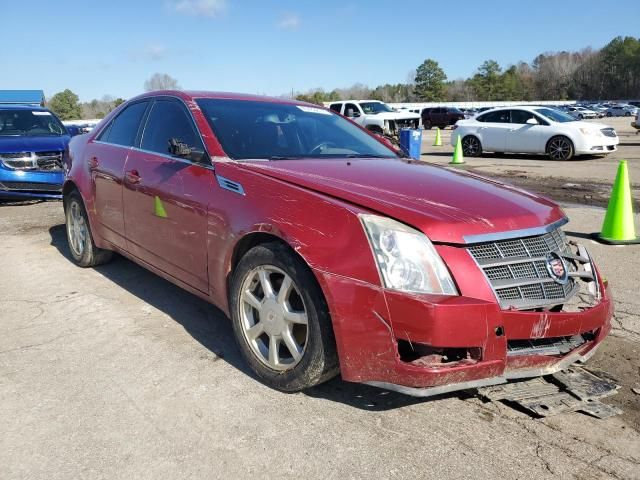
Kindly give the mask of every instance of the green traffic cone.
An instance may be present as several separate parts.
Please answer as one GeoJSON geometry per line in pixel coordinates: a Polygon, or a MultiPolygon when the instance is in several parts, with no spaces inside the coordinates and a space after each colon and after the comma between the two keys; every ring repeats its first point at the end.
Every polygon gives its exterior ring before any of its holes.
{"type": "Polygon", "coordinates": [[[154,201],[154,212],[155,216],[157,216],[161,218],[166,218],[168,217],[165,209],[163,204],[161,200],[158,196],[155,196],[154,201]]]}
{"type": "Polygon", "coordinates": [[[442,143],[440,130],[437,126],[436,128],[436,132],[435,139],[433,145],[434,146],[442,146],[442,143]]]}
{"type": "Polygon", "coordinates": [[[460,135],[458,135],[456,144],[452,160],[449,164],[463,164],[465,163],[461,141],[461,139],[460,135]]]}
{"type": "Polygon", "coordinates": [[[640,243],[640,239],[636,236],[634,221],[633,204],[628,174],[627,161],[621,159],[618,169],[611,196],[608,205],[606,214],[602,225],[601,232],[594,235],[596,239],[604,243],[611,244],[629,244],[640,243]]]}

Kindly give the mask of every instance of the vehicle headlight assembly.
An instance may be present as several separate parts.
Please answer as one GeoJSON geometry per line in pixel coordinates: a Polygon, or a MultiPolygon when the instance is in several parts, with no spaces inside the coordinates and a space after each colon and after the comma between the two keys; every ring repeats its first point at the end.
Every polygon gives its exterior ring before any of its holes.
{"type": "Polygon", "coordinates": [[[594,130],[589,128],[579,128],[580,132],[588,136],[600,136],[601,134],[602,133],[598,130],[594,130]]]}
{"type": "Polygon", "coordinates": [[[372,215],[359,215],[366,233],[385,287],[390,289],[415,293],[424,293],[442,295],[459,295],[457,289],[447,268],[427,236],[421,232],[389,218],[372,215]]]}

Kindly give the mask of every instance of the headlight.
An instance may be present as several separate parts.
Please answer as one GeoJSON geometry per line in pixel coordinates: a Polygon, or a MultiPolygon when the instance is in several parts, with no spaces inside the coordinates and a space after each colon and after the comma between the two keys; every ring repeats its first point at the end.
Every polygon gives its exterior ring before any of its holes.
{"type": "Polygon", "coordinates": [[[589,128],[579,128],[580,132],[588,136],[600,136],[601,134],[602,133],[598,130],[594,130],[589,128]]]}
{"type": "Polygon", "coordinates": [[[459,295],[446,266],[426,235],[403,224],[388,218],[374,215],[360,215],[385,287],[391,289],[409,292],[448,295],[459,295]]]}

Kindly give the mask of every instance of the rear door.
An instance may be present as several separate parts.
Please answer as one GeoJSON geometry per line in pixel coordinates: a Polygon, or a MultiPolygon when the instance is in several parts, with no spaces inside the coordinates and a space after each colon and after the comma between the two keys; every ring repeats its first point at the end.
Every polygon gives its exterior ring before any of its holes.
{"type": "Polygon", "coordinates": [[[126,248],[122,196],[122,186],[125,163],[131,148],[134,144],[140,127],[141,120],[149,103],[148,101],[141,101],[129,105],[112,120],[99,134],[94,141],[89,142],[85,150],[86,162],[89,168],[95,193],[94,198],[95,217],[99,223],[96,227],[100,230],[98,234],[105,240],[121,248],[126,248]]]}
{"type": "Polygon", "coordinates": [[[543,136],[546,126],[540,124],[543,120],[539,118],[531,112],[524,110],[515,109],[510,112],[511,124],[511,128],[508,130],[506,138],[506,151],[517,153],[544,153],[544,143],[543,136]],[[530,118],[534,118],[539,123],[534,125],[526,123],[530,118]]]}
{"type": "Polygon", "coordinates": [[[483,124],[478,128],[478,132],[482,145],[483,151],[496,152],[504,152],[506,148],[507,131],[511,128],[509,110],[499,110],[486,113],[476,119],[483,124]]]}
{"type": "Polygon", "coordinates": [[[132,149],[125,167],[123,196],[124,202],[124,219],[128,251],[137,257],[168,274],[203,292],[208,292],[207,257],[207,211],[214,180],[213,170],[209,157],[205,154],[202,140],[189,112],[181,100],[169,97],[160,97],[151,105],[138,147],[132,149]],[[170,147],[170,142],[183,144],[192,150],[191,154],[177,154],[170,147]]]}

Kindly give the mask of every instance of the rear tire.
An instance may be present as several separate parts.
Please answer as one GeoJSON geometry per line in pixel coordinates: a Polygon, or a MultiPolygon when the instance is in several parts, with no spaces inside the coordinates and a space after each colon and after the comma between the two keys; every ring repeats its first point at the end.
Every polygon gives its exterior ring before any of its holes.
{"type": "Polygon", "coordinates": [[[338,374],[338,359],[333,330],[328,308],[320,287],[308,266],[286,246],[277,242],[255,246],[243,256],[235,270],[231,282],[230,305],[233,329],[237,343],[243,356],[255,374],[269,387],[286,392],[295,392],[315,386],[338,374]]]}
{"type": "Polygon", "coordinates": [[[546,151],[550,159],[555,160],[570,160],[574,155],[574,146],[572,142],[569,138],[562,136],[553,137],[548,141],[546,151]]]}
{"type": "Polygon", "coordinates": [[[425,121],[427,122],[423,122],[423,128],[426,130],[430,130],[432,127],[432,125],[430,121],[425,121]]]}
{"type": "Polygon", "coordinates": [[[89,222],[84,203],[77,189],[67,196],[64,201],[65,205],[66,229],[69,248],[73,260],[78,266],[85,267],[91,267],[106,263],[112,259],[113,252],[96,247],[91,234],[89,222]]]}
{"type": "Polygon", "coordinates": [[[461,142],[464,156],[469,157],[478,157],[482,155],[482,146],[480,140],[476,137],[472,135],[468,135],[463,138],[461,142]]]}

